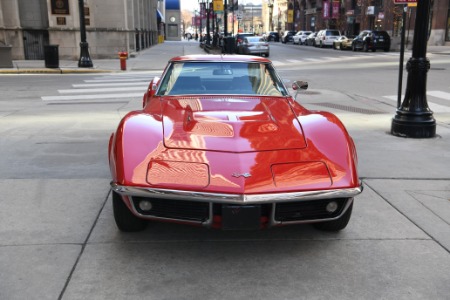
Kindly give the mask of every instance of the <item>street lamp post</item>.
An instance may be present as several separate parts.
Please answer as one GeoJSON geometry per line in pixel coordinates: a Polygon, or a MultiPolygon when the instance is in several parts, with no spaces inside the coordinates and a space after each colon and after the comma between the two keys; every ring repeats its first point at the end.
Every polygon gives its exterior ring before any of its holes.
{"type": "Polygon", "coordinates": [[[199,15],[200,19],[199,32],[199,41],[201,44],[203,40],[202,33],[203,29],[202,28],[203,17],[205,12],[203,4],[204,6],[203,0],[199,0],[200,11],[199,15]]]}
{"type": "Polygon", "coordinates": [[[206,40],[206,45],[210,45],[210,19],[211,7],[210,5],[211,3],[207,1],[206,4],[206,29],[207,33],[206,40]]]}
{"type": "Polygon", "coordinates": [[[89,52],[89,46],[87,41],[86,40],[86,29],[85,22],[84,5],[84,1],[82,0],[78,0],[79,4],[80,27],[81,42],[80,43],[80,56],[78,64],[78,67],[93,67],[93,64],[90,57],[89,52]]]}
{"type": "Polygon", "coordinates": [[[273,9],[274,3],[273,5],[273,0],[269,0],[268,9],[269,7],[269,26],[270,26],[269,30],[272,31],[273,31],[273,9]]]}
{"type": "Polygon", "coordinates": [[[402,137],[419,138],[430,138],[435,136],[436,130],[436,122],[433,116],[433,112],[429,109],[426,96],[427,73],[430,68],[430,63],[428,58],[426,58],[428,29],[430,6],[430,0],[421,0],[417,2],[417,8],[412,55],[407,64],[406,68],[408,73],[405,97],[401,106],[397,109],[396,114],[392,120],[391,134],[402,137]]]}
{"type": "MultiPolygon", "coordinates": [[[[228,35],[228,4],[227,0],[224,0],[224,36],[227,37],[228,35]]],[[[233,9],[235,9],[234,6],[233,9]]],[[[233,13],[234,15],[234,10],[233,13]]],[[[234,32],[234,29],[233,30],[234,32]]]]}

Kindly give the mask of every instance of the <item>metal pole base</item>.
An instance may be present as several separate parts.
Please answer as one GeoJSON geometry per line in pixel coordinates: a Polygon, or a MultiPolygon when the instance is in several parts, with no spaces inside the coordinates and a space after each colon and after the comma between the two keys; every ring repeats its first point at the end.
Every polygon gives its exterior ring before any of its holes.
{"type": "Polygon", "coordinates": [[[93,67],[93,64],[90,57],[88,47],[88,43],[86,42],[80,42],[80,58],[78,63],[78,67],[93,67]]]}
{"type": "Polygon", "coordinates": [[[427,73],[430,68],[430,62],[426,57],[416,58],[412,57],[407,64],[408,78],[404,101],[398,109],[392,121],[391,134],[396,136],[414,138],[431,138],[435,136],[436,132],[436,122],[433,117],[433,113],[428,106],[426,96],[426,89],[427,73]]]}
{"type": "Polygon", "coordinates": [[[397,110],[397,113],[392,120],[391,134],[395,136],[410,138],[433,138],[436,134],[436,123],[434,119],[431,114],[425,115],[418,115],[406,113],[399,110],[397,110]]]}

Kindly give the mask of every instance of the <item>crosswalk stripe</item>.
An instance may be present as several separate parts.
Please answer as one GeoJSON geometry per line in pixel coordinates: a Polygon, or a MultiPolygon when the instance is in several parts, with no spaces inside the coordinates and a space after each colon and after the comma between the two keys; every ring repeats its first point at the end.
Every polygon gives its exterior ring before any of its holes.
{"type": "Polygon", "coordinates": [[[297,59],[290,60],[290,59],[286,61],[293,63],[298,63],[303,61],[300,60],[295,60],[297,59]]]}
{"type": "Polygon", "coordinates": [[[137,79],[133,78],[135,79],[100,79],[88,80],[84,80],[84,82],[89,83],[96,83],[117,82],[134,82],[141,81],[148,82],[152,79],[149,80],[148,78],[137,79]]]}
{"type": "MultiPolygon", "coordinates": [[[[429,101],[427,101],[429,107],[433,112],[437,113],[437,112],[441,113],[446,112],[450,112],[450,107],[442,105],[429,101]]],[[[391,95],[387,96],[384,96],[382,97],[390,100],[397,101],[398,97],[397,95],[391,95]]],[[[437,97],[429,93],[437,94],[441,93],[448,94],[443,92],[436,91],[434,92],[427,92],[427,95],[433,96],[437,98],[441,98],[442,97],[437,97]]],[[[404,99],[404,95],[401,96],[402,102],[404,99]]]]}
{"type": "Polygon", "coordinates": [[[144,81],[142,82],[138,82],[118,83],[101,83],[97,84],[93,83],[89,84],[74,84],[71,86],[75,88],[94,87],[102,87],[115,86],[113,87],[122,86],[143,86],[147,87],[149,85],[149,81],[144,81]]]}
{"type": "Polygon", "coordinates": [[[125,93],[121,94],[102,94],[84,95],[62,96],[46,96],[40,97],[44,101],[60,101],[81,100],[85,100],[106,99],[126,99],[143,97],[143,93],[125,93]]]}
{"type": "Polygon", "coordinates": [[[450,100],[450,93],[439,91],[431,91],[427,92],[427,95],[433,96],[434,97],[443,99],[448,100],[450,100]]]}
{"type": "Polygon", "coordinates": [[[82,89],[75,89],[63,90],[59,90],[57,91],[61,94],[67,94],[86,93],[93,93],[112,92],[133,91],[140,91],[145,92],[146,88],[147,87],[119,87],[117,88],[102,88],[82,89]]]}

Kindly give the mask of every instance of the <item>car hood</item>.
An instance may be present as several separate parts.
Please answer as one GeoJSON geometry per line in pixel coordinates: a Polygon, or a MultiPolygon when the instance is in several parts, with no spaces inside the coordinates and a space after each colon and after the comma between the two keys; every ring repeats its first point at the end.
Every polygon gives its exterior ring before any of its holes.
{"type": "Polygon", "coordinates": [[[297,117],[292,110],[287,98],[279,97],[204,96],[200,97],[172,97],[162,98],[163,135],[165,148],[188,149],[231,152],[247,152],[305,148],[306,144],[303,132],[297,117]]]}

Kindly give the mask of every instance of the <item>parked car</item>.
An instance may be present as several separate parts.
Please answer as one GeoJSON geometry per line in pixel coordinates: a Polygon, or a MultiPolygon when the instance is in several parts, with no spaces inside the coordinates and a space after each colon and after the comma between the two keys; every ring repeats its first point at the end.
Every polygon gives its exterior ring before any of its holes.
{"type": "Polygon", "coordinates": [[[340,32],[339,30],[331,29],[325,29],[319,31],[315,39],[315,46],[320,48],[325,47],[332,47],[334,39],[335,40],[341,36],[340,32]]]}
{"type": "Polygon", "coordinates": [[[338,50],[340,49],[341,50],[351,49],[352,48],[352,44],[353,38],[349,38],[343,35],[337,39],[333,41],[333,49],[338,50]]]}
{"type": "Polygon", "coordinates": [[[265,40],[271,42],[271,41],[275,42],[279,42],[280,40],[280,36],[278,32],[274,31],[272,31],[265,33],[263,36],[265,40]]]}
{"type": "Polygon", "coordinates": [[[249,37],[244,37],[244,38],[243,42],[239,43],[238,46],[238,54],[257,55],[263,55],[261,56],[269,57],[270,51],[269,45],[267,41],[265,41],[263,37],[257,36],[247,36],[249,37]]]}
{"type": "Polygon", "coordinates": [[[366,52],[370,50],[374,52],[379,49],[383,50],[387,53],[390,49],[391,41],[389,34],[385,31],[380,31],[364,30],[356,37],[354,39],[352,43],[352,51],[361,50],[366,52]]]}
{"type": "MultiPolygon", "coordinates": [[[[143,98],[143,108],[126,114],[109,140],[108,155],[111,174],[112,201],[114,220],[121,231],[142,231],[149,221],[162,221],[233,230],[252,229],[303,223],[311,223],[321,230],[338,231],[346,227],[351,216],[354,197],[363,190],[357,172],[357,156],[354,142],[339,119],[331,113],[320,111],[310,111],[297,102],[276,72],[270,60],[261,57],[232,55],[193,55],[171,58],[161,78],[153,78],[143,98]]],[[[296,92],[307,88],[307,82],[294,81],[291,88],[296,92]]]]}
{"type": "Polygon", "coordinates": [[[294,31],[286,31],[281,38],[281,42],[284,43],[293,42],[293,36],[297,33],[294,31]]]}
{"type": "Polygon", "coordinates": [[[312,33],[306,38],[305,45],[311,46],[315,46],[315,39],[317,35],[317,32],[314,32],[312,33]]]}
{"type": "Polygon", "coordinates": [[[235,44],[236,42],[235,48],[235,52],[238,53],[238,50],[239,44],[243,42],[244,38],[245,37],[250,36],[254,36],[254,33],[248,32],[244,33],[238,33],[234,36],[235,38],[235,44]]]}
{"type": "Polygon", "coordinates": [[[298,31],[293,37],[293,43],[296,44],[302,45],[304,44],[306,39],[308,35],[312,33],[311,31],[298,31]]]}

